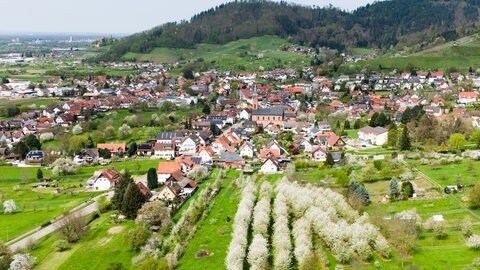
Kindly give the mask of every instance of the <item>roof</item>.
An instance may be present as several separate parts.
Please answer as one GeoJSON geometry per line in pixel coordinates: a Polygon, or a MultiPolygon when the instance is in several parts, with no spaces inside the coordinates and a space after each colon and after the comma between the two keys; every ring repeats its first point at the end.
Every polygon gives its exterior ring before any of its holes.
{"type": "Polygon", "coordinates": [[[115,153],[119,151],[120,150],[123,152],[127,151],[126,150],[126,145],[123,143],[100,143],[98,144],[97,145],[97,149],[108,149],[110,152],[115,153]]]}
{"type": "Polygon", "coordinates": [[[375,135],[379,135],[388,132],[388,130],[382,127],[375,127],[367,126],[360,129],[359,132],[366,133],[371,133],[375,135]]]}
{"type": "Polygon", "coordinates": [[[459,98],[476,98],[478,95],[478,93],[476,92],[460,92],[459,94],[459,98]]]}
{"type": "Polygon", "coordinates": [[[220,161],[222,162],[226,162],[230,163],[235,162],[241,162],[243,161],[242,157],[240,157],[237,153],[231,152],[222,152],[220,155],[220,161]]]}
{"type": "Polygon", "coordinates": [[[270,115],[283,116],[284,110],[283,108],[269,108],[265,109],[259,109],[252,111],[252,115],[270,115]]]}
{"type": "Polygon", "coordinates": [[[141,182],[137,182],[139,183],[136,183],[137,188],[138,188],[142,195],[145,199],[145,200],[149,200],[153,195],[149,189],[141,182]]]}
{"type": "Polygon", "coordinates": [[[162,132],[158,134],[157,135],[155,139],[158,140],[170,140],[174,138],[182,137],[184,136],[183,132],[178,132],[179,131],[175,132],[162,132]]]}
{"type": "Polygon", "coordinates": [[[44,156],[44,152],[40,150],[34,150],[36,151],[31,151],[27,154],[26,158],[29,159],[42,159],[44,156]]]}
{"type": "Polygon", "coordinates": [[[150,144],[139,144],[137,147],[137,151],[151,151],[152,149],[152,145],[150,144]]]}
{"type": "Polygon", "coordinates": [[[169,162],[159,162],[157,170],[157,174],[172,174],[176,172],[180,172],[181,170],[180,166],[177,162],[173,161],[169,162]]]}

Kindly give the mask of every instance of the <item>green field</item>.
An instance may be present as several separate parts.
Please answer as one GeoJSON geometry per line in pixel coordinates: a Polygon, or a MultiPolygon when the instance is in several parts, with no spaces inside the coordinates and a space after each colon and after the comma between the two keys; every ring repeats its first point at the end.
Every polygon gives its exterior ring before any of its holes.
{"type": "Polygon", "coordinates": [[[36,269],[107,269],[111,263],[121,263],[127,269],[133,269],[131,259],[139,253],[131,250],[126,244],[123,237],[125,231],[135,226],[134,222],[128,221],[118,224],[111,222],[109,218],[109,213],[106,213],[89,225],[89,230],[80,242],[72,245],[69,250],[62,252],[56,252],[52,247],[58,237],[55,235],[51,235],[39,241],[38,248],[33,250],[31,254],[37,257],[38,264],[36,269]],[[112,233],[108,231],[115,227],[122,227],[122,231],[118,233],[112,233]]]}
{"type": "Polygon", "coordinates": [[[127,168],[133,175],[139,175],[146,174],[149,168],[156,168],[158,164],[159,160],[133,160],[130,161],[114,163],[104,166],[82,167],[79,174],[70,176],[53,176],[50,170],[43,168],[44,177],[50,177],[57,182],[59,187],[63,192],[60,194],[55,194],[51,188],[35,190],[31,188],[32,183],[39,182],[36,179],[37,168],[28,168],[10,167],[6,166],[0,167],[0,193],[3,201],[13,199],[17,206],[17,212],[13,214],[0,214],[0,226],[5,229],[0,230],[0,240],[7,241],[28,231],[62,214],[99,193],[83,192],[87,179],[91,177],[94,171],[109,167],[113,167],[120,171],[127,168]]]}
{"type": "Polygon", "coordinates": [[[292,45],[287,41],[275,36],[265,36],[236,41],[223,45],[200,44],[194,49],[157,48],[148,54],[127,53],[123,59],[134,59],[138,61],[151,61],[163,63],[171,63],[181,61],[185,61],[203,59],[202,61],[215,64],[216,68],[222,70],[229,70],[233,69],[242,70],[258,70],[262,67],[268,70],[283,65],[288,65],[302,67],[310,62],[309,57],[287,52],[280,49],[282,45],[292,45]]]}
{"type": "Polygon", "coordinates": [[[458,40],[445,43],[416,53],[399,56],[386,55],[373,60],[365,61],[361,61],[355,64],[355,66],[362,67],[367,65],[375,69],[381,65],[383,69],[390,70],[396,69],[400,71],[408,71],[412,67],[418,70],[436,70],[434,69],[445,70],[451,68],[456,69],[465,73],[470,67],[476,67],[480,62],[480,35],[476,34],[474,35],[465,37],[458,40]]]}
{"type": "Polygon", "coordinates": [[[232,228],[232,221],[228,222],[226,220],[227,216],[233,218],[237,210],[241,190],[235,186],[235,179],[239,176],[239,172],[235,171],[229,171],[227,177],[222,183],[222,191],[216,196],[214,204],[208,217],[200,223],[194,237],[187,247],[183,256],[179,261],[177,269],[223,269],[224,262],[231,238],[232,228]],[[212,253],[212,256],[196,259],[195,256],[200,250],[207,250],[212,253]]]}

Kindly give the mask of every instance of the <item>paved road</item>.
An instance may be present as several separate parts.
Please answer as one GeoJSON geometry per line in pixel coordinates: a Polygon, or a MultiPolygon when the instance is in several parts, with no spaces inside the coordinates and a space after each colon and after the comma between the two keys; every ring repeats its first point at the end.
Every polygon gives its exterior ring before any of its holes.
{"type": "MultiPolygon", "coordinates": [[[[38,227],[31,231],[8,242],[7,243],[12,251],[14,251],[25,248],[31,243],[33,243],[62,227],[64,217],[63,217],[56,220],[50,225],[42,228],[38,227]],[[27,237],[21,238],[26,235],[28,235],[27,237]]],[[[94,212],[98,211],[98,206],[97,201],[100,197],[105,195],[100,195],[93,199],[94,202],[89,204],[85,203],[80,205],[70,212],[71,213],[83,216],[83,217],[88,215],[94,212]]],[[[111,197],[114,193],[110,191],[107,195],[107,198],[111,197]]]]}

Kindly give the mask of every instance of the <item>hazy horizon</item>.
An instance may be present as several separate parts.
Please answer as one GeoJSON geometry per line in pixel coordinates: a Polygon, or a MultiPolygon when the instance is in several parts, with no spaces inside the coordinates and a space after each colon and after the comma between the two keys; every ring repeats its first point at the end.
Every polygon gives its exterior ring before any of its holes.
{"type": "MultiPolygon", "coordinates": [[[[127,0],[84,0],[80,2],[68,0],[63,1],[53,0],[36,1],[32,0],[0,0],[3,12],[0,28],[0,35],[19,34],[27,35],[32,34],[75,34],[80,35],[85,34],[90,35],[107,34],[126,35],[150,29],[154,27],[168,22],[188,20],[194,15],[200,12],[230,1],[220,0],[210,0],[198,2],[192,2],[185,0],[179,0],[174,2],[162,0],[158,1],[148,0],[131,1],[127,0]]],[[[339,0],[335,1],[327,0],[298,0],[288,2],[310,6],[314,5],[322,7],[331,4],[336,7],[350,11],[375,1],[371,0],[359,0],[354,2],[349,0],[339,0]]]]}

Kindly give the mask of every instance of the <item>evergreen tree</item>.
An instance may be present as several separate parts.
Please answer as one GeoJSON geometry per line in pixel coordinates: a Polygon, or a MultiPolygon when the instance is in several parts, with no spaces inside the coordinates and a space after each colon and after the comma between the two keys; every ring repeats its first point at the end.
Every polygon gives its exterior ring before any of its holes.
{"type": "Polygon", "coordinates": [[[400,139],[400,150],[405,151],[407,151],[411,149],[411,144],[410,139],[408,133],[408,129],[406,125],[403,129],[401,138],[400,139]]]}
{"type": "Polygon", "coordinates": [[[16,144],[15,144],[13,148],[13,152],[21,156],[23,160],[25,158],[29,151],[29,149],[25,142],[23,141],[21,141],[16,144]]]}
{"type": "Polygon", "coordinates": [[[344,123],[344,130],[349,130],[351,128],[350,125],[350,121],[349,120],[345,120],[344,123]]]}
{"type": "Polygon", "coordinates": [[[27,147],[31,150],[41,150],[41,144],[37,137],[35,135],[31,134],[27,136],[22,138],[22,141],[24,141],[27,147]]]}
{"type": "Polygon", "coordinates": [[[142,194],[133,180],[129,181],[129,182],[123,198],[121,209],[121,213],[124,215],[129,219],[135,219],[137,215],[138,210],[140,209],[145,201],[145,199],[142,194]]]}
{"type": "Polygon", "coordinates": [[[333,157],[330,152],[329,152],[326,157],[325,165],[329,167],[332,167],[334,164],[335,163],[333,157]]]}
{"type": "Polygon", "coordinates": [[[202,112],[206,115],[210,114],[211,110],[209,105],[208,104],[204,104],[202,110],[202,112]]]}
{"type": "Polygon", "coordinates": [[[127,169],[121,176],[120,179],[116,184],[114,188],[114,197],[113,195],[112,202],[114,206],[115,204],[116,209],[121,209],[123,200],[124,198],[125,192],[130,182],[133,182],[133,179],[127,169]]]}
{"type": "Polygon", "coordinates": [[[354,129],[360,129],[361,127],[361,121],[362,120],[358,119],[354,122],[354,129]]]}
{"type": "Polygon", "coordinates": [[[390,194],[392,199],[396,199],[400,194],[398,183],[396,178],[395,177],[391,177],[393,178],[390,181],[390,194]]]}
{"type": "Polygon", "coordinates": [[[369,122],[369,126],[374,127],[378,126],[377,123],[377,118],[379,117],[379,113],[375,112],[372,116],[369,122]]]}
{"type": "Polygon", "coordinates": [[[414,190],[412,183],[409,181],[407,181],[402,183],[402,195],[404,199],[407,199],[413,196],[414,190]]]}
{"type": "Polygon", "coordinates": [[[38,168],[37,173],[37,178],[38,180],[42,180],[43,178],[43,173],[41,169],[42,168],[38,168]]]}
{"type": "Polygon", "coordinates": [[[130,157],[135,155],[137,150],[137,144],[135,141],[131,143],[130,144],[127,151],[128,156],[130,157]]]}
{"type": "Polygon", "coordinates": [[[93,140],[91,136],[89,136],[87,141],[86,146],[88,148],[94,148],[94,144],[93,140]]]}
{"type": "Polygon", "coordinates": [[[360,184],[355,180],[351,180],[348,187],[348,191],[349,195],[355,196],[361,200],[362,204],[367,205],[370,203],[370,198],[368,190],[362,185],[360,184]]]}
{"type": "Polygon", "coordinates": [[[158,188],[158,177],[155,168],[151,168],[148,170],[147,177],[147,184],[149,189],[152,190],[158,188]]]}

